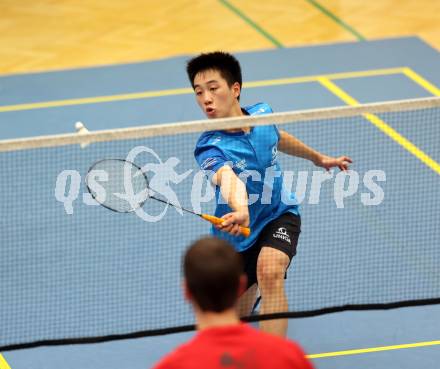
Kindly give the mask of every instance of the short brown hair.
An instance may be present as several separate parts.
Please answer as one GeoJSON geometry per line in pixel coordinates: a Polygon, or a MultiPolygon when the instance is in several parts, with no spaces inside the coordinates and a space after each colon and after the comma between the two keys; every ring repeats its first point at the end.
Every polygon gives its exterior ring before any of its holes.
{"type": "Polygon", "coordinates": [[[221,312],[234,306],[238,298],[238,292],[240,281],[240,277],[243,272],[242,258],[228,242],[214,237],[207,237],[199,240],[192,244],[188,249],[184,257],[183,268],[187,287],[197,305],[204,311],[208,311],[221,312]]]}

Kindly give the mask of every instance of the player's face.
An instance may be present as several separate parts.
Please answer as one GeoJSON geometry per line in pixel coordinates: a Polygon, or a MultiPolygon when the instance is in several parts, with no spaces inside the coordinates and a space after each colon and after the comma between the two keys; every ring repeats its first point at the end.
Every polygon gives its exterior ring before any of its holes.
{"type": "Polygon", "coordinates": [[[240,87],[238,83],[235,83],[229,87],[227,82],[221,75],[219,71],[215,70],[206,70],[197,74],[194,79],[194,89],[197,101],[199,105],[208,118],[217,118],[230,117],[236,115],[234,112],[239,111],[238,97],[240,93],[240,87]]]}

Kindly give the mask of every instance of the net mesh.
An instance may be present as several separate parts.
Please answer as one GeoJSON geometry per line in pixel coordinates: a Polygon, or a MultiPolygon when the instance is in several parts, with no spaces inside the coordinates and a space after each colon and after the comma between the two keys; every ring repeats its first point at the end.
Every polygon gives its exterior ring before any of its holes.
{"type": "MultiPolygon", "coordinates": [[[[96,204],[87,191],[84,179],[91,165],[104,158],[129,158],[140,167],[147,165],[167,192],[168,199],[197,212],[214,213],[215,204],[210,187],[194,159],[194,146],[201,132],[212,127],[212,120],[188,123],[97,132],[82,136],[68,135],[0,142],[1,197],[0,298],[0,350],[24,347],[34,344],[131,334],[142,331],[144,335],[175,330],[194,324],[193,314],[181,294],[181,257],[188,245],[210,231],[210,223],[155,201],[147,201],[139,213],[116,214],[96,204]],[[80,143],[90,144],[81,149],[80,143]]],[[[301,207],[302,229],[297,252],[288,273],[286,288],[289,303],[288,316],[301,316],[326,309],[384,306],[440,302],[439,249],[440,163],[440,99],[433,98],[312,111],[279,113],[268,116],[216,120],[215,129],[221,129],[278,123],[280,128],[294,135],[310,146],[329,155],[347,154],[354,159],[352,171],[347,173],[332,172],[325,177],[323,171],[304,160],[282,154],[278,158],[282,168],[293,179],[289,185],[296,194],[301,207]],[[391,128],[386,130],[378,121],[391,128]]]]}

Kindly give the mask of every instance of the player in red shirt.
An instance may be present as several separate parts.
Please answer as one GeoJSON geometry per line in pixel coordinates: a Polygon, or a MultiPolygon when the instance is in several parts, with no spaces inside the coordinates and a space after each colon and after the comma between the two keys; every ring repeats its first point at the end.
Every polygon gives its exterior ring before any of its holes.
{"type": "Polygon", "coordinates": [[[178,348],[159,362],[153,369],[222,369],[226,368],[235,369],[313,369],[312,365],[306,358],[300,347],[294,342],[257,330],[246,324],[240,322],[236,309],[238,298],[245,289],[247,284],[246,277],[243,273],[242,260],[239,254],[226,241],[210,237],[202,239],[194,243],[187,251],[184,258],[184,295],[187,301],[192,305],[195,315],[198,332],[192,340],[178,348]]]}

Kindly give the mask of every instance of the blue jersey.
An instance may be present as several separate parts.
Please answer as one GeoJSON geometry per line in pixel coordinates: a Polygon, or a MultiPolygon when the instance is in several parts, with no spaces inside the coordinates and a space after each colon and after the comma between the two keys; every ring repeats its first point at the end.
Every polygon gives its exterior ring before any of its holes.
{"type": "MultiPolygon", "coordinates": [[[[212,233],[217,237],[228,240],[239,251],[244,251],[255,243],[264,226],[284,213],[289,212],[299,215],[299,210],[294,194],[286,192],[283,188],[283,176],[277,158],[277,147],[280,137],[278,129],[275,125],[252,127],[249,133],[241,132],[209,131],[202,134],[197,142],[194,154],[197,161],[202,170],[215,172],[225,165],[231,166],[237,176],[246,182],[246,187],[249,198],[249,210],[251,235],[247,238],[242,236],[236,237],[212,228],[212,233]]],[[[217,204],[215,215],[221,217],[227,213],[233,211],[222,197],[219,187],[216,186],[216,198],[217,204]]],[[[270,106],[264,103],[259,103],[242,109],[249,115],[256,115],[272,113],[270,106]]]]}

